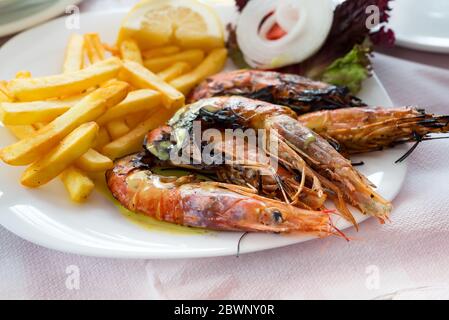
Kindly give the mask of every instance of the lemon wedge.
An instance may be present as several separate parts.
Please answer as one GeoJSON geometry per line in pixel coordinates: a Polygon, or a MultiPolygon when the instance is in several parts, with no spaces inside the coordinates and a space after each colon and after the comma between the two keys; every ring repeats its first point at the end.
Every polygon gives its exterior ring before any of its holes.
{"type": "Polygon", "coordinates": [[[185,48],[197,48],[209,51],[215,48],[224,46],[223,26],[220,19],[215,12],[213,8],[196,0],[143,0],[134,6],[124,19],[121,26],[117,42],[120,44],[123,40],[134,38],[142,50],[173,44],[185,48]]]}

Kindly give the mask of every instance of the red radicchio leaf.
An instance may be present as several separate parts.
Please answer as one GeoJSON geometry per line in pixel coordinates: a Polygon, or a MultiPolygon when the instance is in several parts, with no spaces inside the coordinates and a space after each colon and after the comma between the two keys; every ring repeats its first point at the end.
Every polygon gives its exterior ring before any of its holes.
{"type": "Polygon", "coordinates": [[[239,11],[240,13],[246,5],[250,0],[235,0],[235,3],[239,11]]]}

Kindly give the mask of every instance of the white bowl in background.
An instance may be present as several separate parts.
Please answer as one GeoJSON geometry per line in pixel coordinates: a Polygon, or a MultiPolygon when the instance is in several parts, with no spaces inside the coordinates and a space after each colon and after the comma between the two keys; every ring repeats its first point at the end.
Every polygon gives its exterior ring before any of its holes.
{"type": "Polygon", "coordinates": [[[396,0],[391,2],[392,12],[390,23],[390,27],[395,31],[398,45],[409,48],[426,51],[444,53],[449,53],[449,0],[396,0]]]}

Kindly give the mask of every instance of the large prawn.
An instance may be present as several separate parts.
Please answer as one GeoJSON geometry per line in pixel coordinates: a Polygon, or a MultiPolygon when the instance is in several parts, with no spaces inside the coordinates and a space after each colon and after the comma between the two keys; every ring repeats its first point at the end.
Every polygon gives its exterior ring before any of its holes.
{"type": "Polygon", "coordinates": [[[114,168],[106,173],[107,184],[113,195],[120,203],[130,210],[147,215],[159,220],[186,226],[228,231],[267,232],[296,232],[311,233],[321,236],[325,236],[334,233],[329,212],[304,210],[282,202],[262,197],[245,188],[229,184],[203,181],[194,174],[180,177],[159,175],[152,172],[153,156],[146,154],[136,154],[120,159],[116,164],[114,168]]]}
{"type": "MultiPolygon", "coordinates": [[[[378,217],[382,221],[387,219],[392,207],[390,203],[384,199],[373,190],[370,182],[353,168],[350,162],[342,156],[323,138],[297,121],[295,112],[287,107],[240,97],[219,97],[201,100],[185,107],[177,112],[173,118],[169,121],[170,133],[160,140],[149,139],[146,144],[146,148],[155,155],[166,154],[182,145],[183,140],[188,139],[193,127],[193,121],[199,120],[210,126],[220,127],[264,129],[268,132],[272,132],[278,137],[279,145],[279,151],[277,157],[282,165],[290,171],[299,173],[305,178],[322,183],[328,196],[336,197],[341,213],[353,221],[350,214],[339,195],[343,196],[345,201],[359,209],[362,213],[378,217]],[[173,143],[167,143],[171,136],[173,143]]],[[[319,194],[320,190],[312,189],[319,194]]]]}
{"type": "Polygon", "coordinates": [[[425,113],[422,108],[402,107],[389,109],[380,107],[370,108],[361,108],[366,106],[361,100],[353,96],[344,88],[310,80],[296,75],[279,73],[271,71],[251,70],[238,70],[217,74],[207,79],[192,91],[190,95],[190,102],[209,97],[220,96],[237,95],[282,105],[288,106],[294,110],[299,116],[298,120],[308,127],[326,138],[343,153],[347,155],[366,152],[376,151],[392,147],[398,144],[415,141],[419,142],[431,139],[428,135],[432,133],[449,132],[448,115],[440,116],[425,113]]]}
{"type": "MultiPolygon", "coordinates": [[[[251,160],[256,158],[258,154],[251,154],[256,150],[248,148],[248,144],[243,141],[244,145],[244,149],[242,153],[229,153],[229,150],[236,150],[236,141],[227,139],[224,135],[220,138],[220,143],[215,143],[214,148],[217,153],[223,154],[223,158],[228,157],[232,157],[232,162],[226,162],[215,165],[200,163],[193,164],[179,163],[174,164],[170,159],[169,153],[172,145],[169,141],[174,133],[171,127],[167,126],[163,126],[148,133],[145,139],[145,146],[147,150],[155,155],[159,158],[159,166],[171,168],[180,167],[197,171],[205,172],[220,181],[234,184],[246,187],[250,187],[253,191],[270,198],[287,202],[296,206],[308,209],[319,210],[324,209],[324,203],[327,197],[316,174],[303,161],[301,164],[304,169],[304,176],[280,165],[275,169],[259,163],[251,162],[251,160]]],[[[281,151],[285,149],[281,147],[281,151]]]]}
{"type": "Polygon", "coordinates": [[[344,87],[340,87],[321,82],[315,81],[293,74],[286,74],[272,71],[250,70],[235,70],[237,71],[226,72],[215,75],[208,78],[194,89],[191,93],[188,100],[192,102],[211,97],[236,95],[259,100],[290,107],[299,114],[321,110],[360,106],[364,105],[361,100],[351,95],[348,89],[344,87]]]}
{"type": "Polygon", "coordinates": [[[429,133],[444,133],[449,131],[449,115],[437,116],[425,113],[422,109],[407,107],[387,109],[377,107],[375,108],[346,108],[335,110],[325,110],[302,115],[298,117],[299,121],[306,126],[329,140],[336,142],[336,146],[338,150],[346,154],[354,154],[366,152],[377,151],[403,143],[414,141],[418,142],[431,139],[429,133]]]}

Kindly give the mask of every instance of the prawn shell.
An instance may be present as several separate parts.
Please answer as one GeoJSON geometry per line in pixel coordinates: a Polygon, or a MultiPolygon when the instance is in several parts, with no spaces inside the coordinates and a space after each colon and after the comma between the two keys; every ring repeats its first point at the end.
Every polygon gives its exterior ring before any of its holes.
{"type": "Polygon", "coordinates": [[[129,210],[144,214],[159,220],[186,226],[226,231],[267,232],[296,232],[311,233],[322,236],[331,234],[330,215],[325,212],[304,210],[257,196],[246,195],[216,186],[212,183],[199,183],[192,179],[170,177],[166,178],[152,174],[150,170],[140,167],[135,154],[117,161],[115,167],[106,173],[107,184],[114,197],[129,210]]]}

